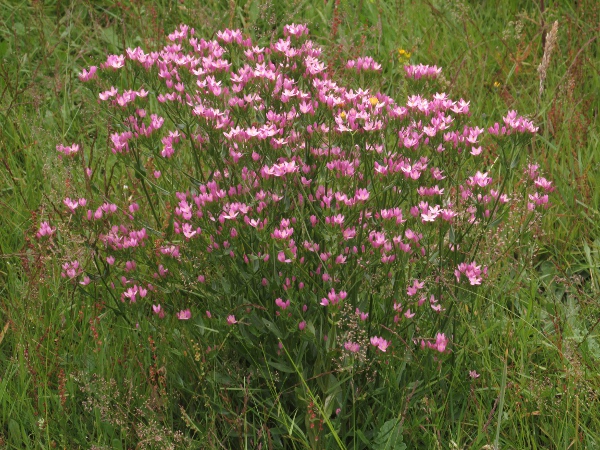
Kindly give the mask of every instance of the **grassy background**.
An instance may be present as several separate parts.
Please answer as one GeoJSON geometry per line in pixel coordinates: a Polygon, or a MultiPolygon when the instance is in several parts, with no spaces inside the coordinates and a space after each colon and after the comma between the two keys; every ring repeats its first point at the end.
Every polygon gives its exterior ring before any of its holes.
{"type": "MultiPolygon", "coordinates": [[[[254,392],[243,388],[244,377],[224,367],[226,361],[205,361],[190,338],[175,331],[156,335],[145,329],[136,332],[117,322],[92,299],[80,299],[60,282],[60,265],[50,266],[34,252],[30,240],[43,214],[69,183],[69,176],[56,167],[55,144],[92,136],[90,113],[83,108],[77,72],[102,60],[106,53],[122,53],[127,46],[159,47],[165,34],[183,22],[193,26],[204,38],[225,27],[242,28],[246,34],[265,41],[280,34],[283,24],[307,22],[315,40],[324,46],[331,66],[361,55],[371,55],[384,66],[384,91],[400,97],[398,48],[411,52],[411,62],[443,66],[449,96],[470,99],[472,114],[498,120],[509,108],[532,116],[541,129],[530,151],[556,185],[552,208],[542,226],[542,241],[527,248],[535,269],[516,274],[505,266],[507,291],[500,285],[471,307],[479,314],[461,322],[462,345],[455,350],[455,368],[439,382],[447,385],[447,396],[436,395],[434,387],[407,386],[403,398],[391,398],[389,404],[373,406],[372,415],[379,407],[394,408],[404,416],[404,442],[411,448],[483,448],[497,444],[504,448],[598,448],[600,442],[599,388],[600,344],[600,138],[598,113],[600,85],[600,7],[595,0],[568,2],[471,1],[258,1],[45,1],[0,0],[0,448],[164,448],[168,442],[179,448],[271,448],[293,431],[294,417],[278,417],[275,391],[254,392]],[[545,34],[557,19],[560,31],[541,97],[537,68],[542,59],[545,34]],[[476,369],[482,377],[470,385],[464,367],[476,369]]],[[[288,440],[289,448],[307,448],[300,438],[288,440]]],[[[354,445],[363,445],[358,433],[354,445]]]]}

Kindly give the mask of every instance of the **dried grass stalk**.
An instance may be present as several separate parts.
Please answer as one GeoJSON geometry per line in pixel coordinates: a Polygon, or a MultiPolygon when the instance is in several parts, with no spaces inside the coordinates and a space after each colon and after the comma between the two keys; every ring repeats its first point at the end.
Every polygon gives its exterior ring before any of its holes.
{"type": "Polygon", "coordinates": [[[543,93],[544,87],[544,83],[546,78],[547,72],[550,62],[552,53],[556,44],[558,31],[558,21],[555,21],[551,29],[546,38],[546,39],[542,61],[538,67],[538,71],[540,80],[539,95],[541,99],[543,93]]]}

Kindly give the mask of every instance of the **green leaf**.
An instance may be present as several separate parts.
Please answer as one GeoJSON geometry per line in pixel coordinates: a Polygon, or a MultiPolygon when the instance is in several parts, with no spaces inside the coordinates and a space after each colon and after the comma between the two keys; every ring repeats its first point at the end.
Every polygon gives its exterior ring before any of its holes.
{"type": "Polygon", "coordinates": [[[223,292],[227,295],[229,295],[231,292],[231,285],[229,281],[225,278],[222,278],[221,283],[223,290],[223,292]]]}
{"type": "Polygon", "coordinates": [[[496,218],[488,224],[487,228],[490,229],[495,228],[503,221],[503,217],[501,214],[500,216],[496,218]]]}
{"type": "Polygon", "coordinates": [[[274,323],[264,318],[263,317],[262,321],[266,328],[271,332],[278,338],[282,339],[282,333],[274,323]]]}
{"type": "Polygon", "coordinates": [[[399,419],[395,418],[387,421],[383,424],[373,442],[373,450],[405,450],[407,445],[403,443],[402,430],[402,426],[399,419]]]}
{"type": "Polygon", "coordinates": [[[25,29],[24,25],[20,22],[17,22],[13,25],[16,35],[21,36],[25,35],[25,29]]]}
{"type": "Polygon", "coordinates": [[[281,372],[288,373],[295,373],[295,369],[285,364],[274,361],[269,361],[268,364],[277,370],[281,372]]]}
{"type": "Polygon", "coordinates": [[[102,38],[104,42],[108,44],[110,51],[118,51],[120,47],[119,42],[119,37],[113,26],[103,29],[102,38]]]}
{"type": "Polygon", "coordinates": [[[3,41],[1,42],[0,43],[0,58],[2,58],[7,54],[8,48],[8,41],[3,41]]]}
{"type": "Polygon", "coordinates": [[[11,441],[15,446],[20,447],[22,442],[23,442],[22,437],[21,428],[18,422],[13,419],[9,419],[8,424],[9,438],[10,436],[11,441]]]}
{"type": "Polygon", "coordinates": [[[213,377],[214,380],[219,384],[227,385],[232,383],[232,379],[228,374],[221,372],[214,372],[213,377]]]}
{"type": "Polygon", "coordinates": [[[134,168],[135,174],[136,179],[141,180],[145,179],[147,177],[147,173],[146,169],[142,166],[138,164],[136,164],[134,168]]]}
{"type": "Polygon", "coordinates": [[[359,429],[356,430],[356,435],[361,441],[363,443],[368,445],[369,443],[368,439],[367,438],[363,432],[359,429]]]}

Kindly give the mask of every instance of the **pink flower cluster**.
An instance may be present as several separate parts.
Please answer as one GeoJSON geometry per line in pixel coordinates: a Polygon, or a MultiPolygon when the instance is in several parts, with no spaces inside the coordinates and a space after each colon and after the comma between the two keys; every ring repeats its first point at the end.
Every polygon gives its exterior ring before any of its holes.
{"type": "MultiPolygon", "coordinates": [[[[360,350],[360,344],[350,341],[348,341],[344,343],[344,348],[348,351],[352,353],[358,353],[360,350]]],[[[377,340],[377,344],[372,344],[378,346],[379,342],[379,340],[377,340]]],[[[387,345],[385,348],[387,349],[387,345]]]]}
{"type": "Polygon", "coordinates": [[[97,68],[96,66],[92,66],[88,69],[90,70],[83,69],[83,70],[78,76],[78,77],[82,82],[86,82],[91,80],[97,78],[97,68]]]}
{"type": "Polygon", "coordinates": [[[381,71],[382,67],[381,64],[377,63],[372,57],[360,57],[355,60],[349,60],[346,64],[346,68],[351,69],[355,69],[357,72],[369,70],[374,71],[381,71]]]}
{"type": "Polygon", "coordinates": [[[289,24],[284,26],[283,30],[284,36],[292,36],[299,37],[303,35],[307,35],[310,33],[306,24],[289,24]]]}
{"type": "Polygon", "coordinates": [[[434,78],[438,77],[441,73],[442,69],[436,66],[431,66],[420,64],[418,65],[405,65],[404,68],[406,75],[410,78],[417,80],[423,78],[434,78]]]}
{"type": "MultiPolygon", "coordinates": [[[[475,261],[488,261],[468,252],[471,229],[481,232],[489,221],[512,208],[518,211],[520,198],[529,199],[528,206],[547,205],[552,186],[532,164],[527,170],[526,196],[507,196],[497,170],[482,171],[480,157],[500,135],[536,132],[533,124],[511,110],[503,122],[487,129],[469,123],[469,101],[452,99],[445,93],[410,95],[402,104],[387,95],[364,86],[347,86],[329,76],[319,48],[307,38],[307,25],[285,25],[284,38],[260,48],[238,30],[221,30],[212,41],[198,38],[192,28],[182,25],[168,36],[169,43],[159,51],[146,53],[140,47],[127,49],[124,55],[109,55],[98,70],[94,65],[79,78],[90,83],[102,105],[121,121],[109,137],[109,149],[124,166],[118,181],[101,180],[96,171],[86,173],[94,183],[115,183],[105,188],[107,198],[64,198],[66,214],[88,227],[85,236],[95,243],[101,262],[109,267],[107,284],[120,299],[163,318],[167,308],[179,320],[191,320],[193,307],[181,309],[176,291],[191,290],[210,303],[208,316],[224,324],[246,326],[246,314],[253,310],[305,333],[319,328],[314,323],[322,319],[324,330],[348,304],[358,327],[397,325],[403,319],[426,320],[443,312],[444,296],[435,297],[439,283],[466,280],[473,286],[481,285],[488,269],[475,261]],[[131,70],[138,85],[112,85],[114,70],[131,70]],[[116,183],[135,186],[125,194],[116,183]],[[460,245],[451,239],[460,234],[460,245]]],[[[442,70],[435,66],[405,66],[408,79],[437,78],[442,70]]],[[[380,71],[382,66],[367,56],[346,63],[351,71],[380,71]]],[[[434,343],[421,337],[421,345],[444,353],[449,340],[439,332],[434,343]]],[[[74,278],[83,274],[77,261],[63,267],[64,277],[74,278]]],[[[369,343],[384,353],[393,342],[373,335],[369,343]]],[[[76,145],[56,147],[60,154],[77,157],[84,152],[76,145]]],[[[346,351],[357,354],[362,346],[352,337],[342,337],[346,351]]],[[[48,222],[41,222],[38,237],[54,234],[48,222]]]]}
{"type": "Polygon", "coordinates": [[[73,279],[77,277],[83,273],[83,269],[82,269],[78,260],[73,261],[64,263],[62,266],[63,271],[60,273],[63,278],[73,279]]]}
{"type": "Polygon", "coordinates": [[[532,121],[522,116],[519,116],[517,112],[511,109],[503,119],[505,125],[501,127],[499,123],[496,123],[488,129],[489,133],[495,135],[509,135],[516,132],[523,133],[527,132],[530,133],[536,133],[539,128],[535,126],[532,121]]]}
{"type": "Polygon", "coordinates": [[[454,273],[458,282],[460,282],[461,274],[467,277],[471,285],[477,285],[481,284],[482,280],[482,275],[487,275],[487,269],[485,266],[482,270],[480,265],[477,265],[474,261],[468,264],[464,263],[460,263],[454,273]]]}
{"type": "Polygon", "coordinates": [[[449,341],[447,337],[442,333],[438,333],[436,336],[435,342],[428,341],[422,340],[421,345],[422,348],[428,348],[433,349],[443,354],[447,349],[449,341]]]}
{"type": "Polygon", "coordinates": [[[85,198],[81,198],[77,200],[73,200],[68,197],[63,200],[64,205],[69,209],[71,213],[74,213],[77,208],[81,206],[82,207],[86,205],[87,204],[87,200],[85,198]]]}
{"type": "MultiPolygon", "coordinates": [[[[121,301],[125,302],[125,299],[129,300],[130,303],[136,303],[138,294],[140,298],[145,298],[148,293],[148,289],[137,285],[133,285],[125,290],[121,295],[121,301]]],[[[126,279],[124,284],[129,284],[126,279]]]]}
{"type": "Polygon", "coordinates": [[[370,338],[371,345],[375,346],[378,349],[383,352],[386,352],[388,347],[390,346],[390,342],[386,340],[381,337],[375,336],[374,336],[370,338]]]}
{"type": "Polygon", "coordinates": [[[319,303],[323,306],[336,305],[347,297],[347,292],[343,291],[336,293],[334,289],[332,288],[328,294],[326,298],[322,298],[321,303],[319,303]]]}
{"type": "Polygon", "coordinates": [[[56,229],[55,227],[51,227],[49,223],[45,221],[40,224],[40,227],[37,233],[36,232],[36,237],[39,239],[46,236],[50,236],[55,233],[56,229]]]}
{"type": "Polygon", "coordinates": [[[109,90],[99,93],[99,99],[103,101],[107,101],[114,97],[113,104],[123,107],[133,102],[137,98],[144,98],[148,95],[148,91],[142,88],[142,89],[136,91],[132,90],[126,90],[121,94],[118,93],[118,89],[113,86],[109,90]]]}
{"type": "Polygon", "coordinates": [[[549,199],[549,193],[553,192],[554,188],[552,182],[540,176],[538,170],[539,166],[534,164],[530,164],[526,172],[531,180],[534,180],[534,187],[540,189],[543,191],[538,191],[528,195],[529,202],[527,204],[527,208],[531,211],[535,210],[537,206],[541,206],[546,209],[550,206],[549,199]]]}
{"type": "Polygon", "coordinates": [[[191,313],[190,309],[184,309],[186,310],[182,310],[177,313],[177,318],[180,320],[189,320],[191,317],[191,313]]]}
{"type": "Polygon", "coordinates": [[[65,146],[61,144],[60,144],[56,146],[56,150],[61,154],[67,156],[73,156],[79,152],[80,148],[81,147],[77,144],[73,144],[69,146],[65,146]]]}
{"type": "Polygon", "coordinates": [[[124,67],[125,63],[125,59],[124,55],[109,55],[106,61],[99,66],[103,69],[111,69],[116,70],[124,67]]]}

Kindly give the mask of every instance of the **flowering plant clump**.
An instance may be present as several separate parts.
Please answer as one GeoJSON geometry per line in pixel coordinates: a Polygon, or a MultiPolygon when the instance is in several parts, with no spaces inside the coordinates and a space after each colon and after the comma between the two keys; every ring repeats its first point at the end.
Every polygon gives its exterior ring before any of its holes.
{"type": "MultiPolygon", "coordinates": [[[[223,30],[211,41],[196,36],[193,28],[183,25],[168,36],[169,43],[158,52],[133,47],[81,72],[78,78],[88,86],[110,131],[105,148],[88,149],[83,142],[59,144],[57,153],[72,171],[83,170],[80,184],[72,183],[62,206],[63,230],[56,231],[51,218],[42,221],[36,236],[41,240],[63,240],[65,233],[76,234],[86,245],[79,258],[63,262],[63,278],[94,297],[115,303],[115,309],[128,317],[184,327],[194,324],[236,337],[242,345],[231,348],[243,355],[254,351],[283,367],[294,367],[307,378],[328,371],[358,371],[416,351],[440,357],[452,351],[453,341],[443,318],[454,302],[468,302],[470,292],[489,282],[491,264],[547,205],[551,183],[543,178],[534,164],[519,170],[520,149],[536,128],[531,121],[512,111],[491,127],[473,123],[468,101],[451,99],[447,94],[422,92],[398,101],[367,86],[351,85],[331,78],[320,48],[309,39],[306,25],[285,25],[284,38],[263,47],[244,37],[240,30],[223,30]]],[[[407,82],[434,83],[441,68],[406,65],[407,82]]],[[[346,71],[368,71],[377,79],[381,66],[370,57],[347,61],[346,71]]],[[[215,351],[223,336],[209,333],[203,336],[206,347],[215,351]]],[[[339,418],[347,413],[341,398],[327,403],[328,414],[340,407],[339,418]]]]}

